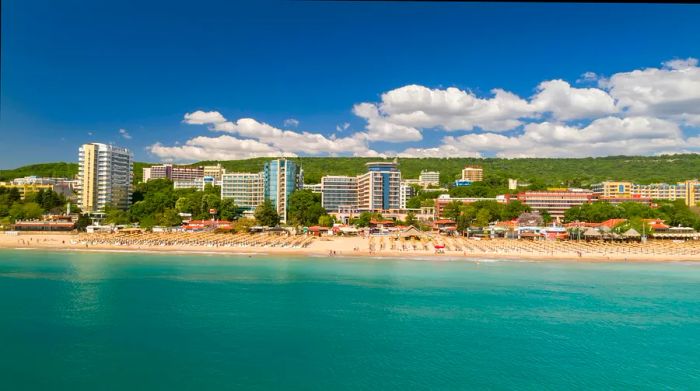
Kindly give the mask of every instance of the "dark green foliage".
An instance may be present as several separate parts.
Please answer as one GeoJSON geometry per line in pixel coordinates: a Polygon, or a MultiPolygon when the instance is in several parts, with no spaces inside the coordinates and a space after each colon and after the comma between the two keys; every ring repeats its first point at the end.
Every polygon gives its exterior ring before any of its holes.
{"type": "Polygon", "coordinates": [[[412,209],[416,209],[421,207],[425,201],[430,201],[428,206],[434,206],[434,201],[432,201],[444,192],[437,191],[429,191],[421,191],[416,195],[408,200],[407,201],[407,208],[412,209]]]}
{"type": "Polygon", "coordinates": [[[377,220],[382,220],[383,218],[381,214],[377,213],[366,212],[362,212],[359,216],[350,222],[358,227],[366,227],[370,225],[370,221],[374,219],[377,220]]]}
{"type": "Polygon", "coordinates": [[[290,196],[288,202],[288,221],[290,225],[307,226],[318,224],[319,218],[327,213],[321,205],[321,195],[310,190],[295,190],[290,196]]]}
{"type": "Polygon", "coordinates": [[[279,225],[280,217],[277,212],[272,202],[268,199],[267,199],[256,208],[254,216],[258,223],[263,226],[275,226],[279,225]]]}

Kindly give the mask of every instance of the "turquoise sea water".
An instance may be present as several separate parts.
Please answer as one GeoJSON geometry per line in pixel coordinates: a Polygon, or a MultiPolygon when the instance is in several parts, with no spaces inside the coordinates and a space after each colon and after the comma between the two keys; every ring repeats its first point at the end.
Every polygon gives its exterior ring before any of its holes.
{"type": "Polygon", "coordinates": [[[99,390],[320,389],[527,389],[538,390],[607,389],[653,390],[668,389],[700,389],[700,263],[628,264],[383,260],[245,257],[194,255],[159,255],[22,251],[0,251],[0,390],[99,390]]]}

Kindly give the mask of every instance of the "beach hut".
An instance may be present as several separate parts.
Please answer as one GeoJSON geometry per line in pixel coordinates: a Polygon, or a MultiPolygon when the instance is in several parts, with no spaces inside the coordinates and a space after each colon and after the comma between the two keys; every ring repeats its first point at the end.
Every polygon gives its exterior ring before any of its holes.
{"type": "Polygon", "coordinates": [[[600,239],[602,238],[602,234],[597,230],[591,227],[589,227],[583,234],[584,238],[588,240],[595,240],[600,239]]]}
{"type": "Polygon", "coordinates": [[[422,232],[415,227],[411,226],[401,231],[400,230],[399,237],[401,238],[408,239],[412,238],[421,239],[424,235],[422,232]]]}
{"type": "Polygon", "coordinates": [[[641,239],[641,237],[640,233],[633,228],[631,228],[622,234],[623,238],[627,240],[636,240],[641,239]]]}

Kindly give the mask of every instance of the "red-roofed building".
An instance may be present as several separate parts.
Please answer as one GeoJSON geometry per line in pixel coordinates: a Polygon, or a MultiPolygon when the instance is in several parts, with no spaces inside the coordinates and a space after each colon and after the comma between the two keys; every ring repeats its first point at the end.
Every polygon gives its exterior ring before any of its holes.
{"type": "Polygon", "coordinates": [[[453,220],[447,219],[438,219],[433,222],[433,230],[439,232],[452,232],[456,231],[457,227],[457,223],[453,220]]]}
{"type": "Polygon", "coordinates": [[[609,219],[599,224],[599,226],[605,226],[612,229],[613,228],[617,226],[626,222],[627,222],[627,219],[609,219]]]}

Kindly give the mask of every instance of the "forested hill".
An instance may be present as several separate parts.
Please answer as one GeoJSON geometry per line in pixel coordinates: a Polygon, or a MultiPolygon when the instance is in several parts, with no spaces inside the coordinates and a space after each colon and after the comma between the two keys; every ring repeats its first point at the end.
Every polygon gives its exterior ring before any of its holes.
{"type": "MultiPolygon", "coordinates": [[[[468,164],[477,164],[483,166],[485,178],[516,178],[521,180],[543,182],[552,186],[584,186],[607,179],[629,180],[640,183],[667,182],[672,183],[687,179],[700,178],[700,155],[693,154],[645,157],[635,156],[619,156],[596,158],[533,158],[511,159],[489,158],[484,159],[462,158],[398,158],[399,165],[403,178],[417,178],[422,169],[440,171],[442,182],[447,183],[459,177],[462,168],[468,164]]],[[[376,158],[342,157],[306,157],[292,159],[303,165],[306,183],[319,183],[322,175],[355,175],[365,172],[365,162],[381,160],[376,158]]],[[[48,163],[25,166],[10,170],[0,170],[0,181],[30,175],[62,177],[72,177],[77,171],[77,163],[48,163]]],[[[222,161],[221,163],[228,171],[245,172],[256,172],[262,170],[263,164],[270,158],[256,158],[244,160],[222,161]]],[[[134,166],[135,181],[140,181],[142,174],[142,168],[153,164],[137,162],[134,166]]],[[[214,161],[204,161],[191,165],[206,165],[218,163],[214,161]]]]}

